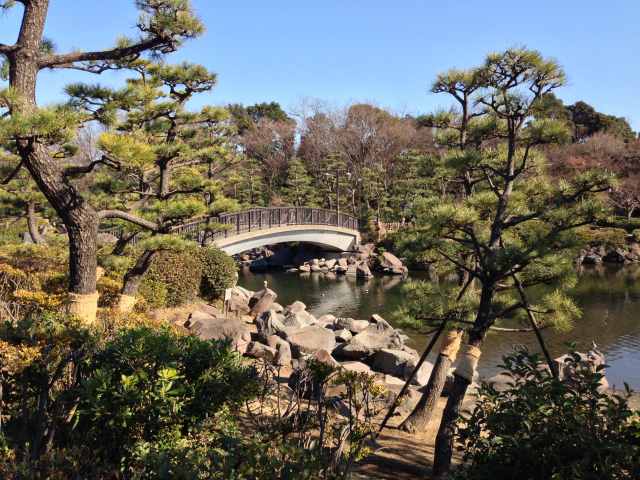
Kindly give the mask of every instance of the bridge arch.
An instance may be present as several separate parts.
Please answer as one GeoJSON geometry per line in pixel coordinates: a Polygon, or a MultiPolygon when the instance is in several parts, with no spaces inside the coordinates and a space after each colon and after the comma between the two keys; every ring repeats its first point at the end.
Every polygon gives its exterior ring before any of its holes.
{"type": "Polygon", "coordinates": [[[273,244],[297,242],[314,244],[330,250],[343,251],[351,251],[356,250],[361,241],[357,218],[331,210],[302,207],[271,207],[269,208],[258,208],[236,213],[222,214],[215,218],[196,221],[175,229],[174,233],[181,234],[198,241],[201,244],[214,244],[231,256],[252,249],[273,244]],[[213,230],[209,227],[211,223],[224,226],[220,229],[213,230]]]}

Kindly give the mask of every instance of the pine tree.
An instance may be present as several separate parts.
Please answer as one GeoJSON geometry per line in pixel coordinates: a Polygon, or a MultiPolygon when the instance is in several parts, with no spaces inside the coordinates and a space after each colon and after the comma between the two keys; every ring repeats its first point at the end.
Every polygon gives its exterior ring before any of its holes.
{"type": "MultiPolygon", "coordinates": [[[[123,220],[121,237],[126,242],[136,239],[135,250],[137,254],[133,267],[125,274],[120,309],[126,311],[133,307],[138,287],[154,256],[162,250],[181,250],[189,247],[190,241],[172,234],[183,225],[196,219],[207,218],[236,206],[223,195],[220,173],[231,166],[235,157],[229,140],[233,132],[226,108],[205,107],[198,111],[187,111],[186,104],[197,94],[212,90],[217,78],[201,66],[183,63],[179,65],[154,64],[139,60],[132,67],[139,76],[129,80],[123,89],[113,90],[94,85],[74,84],[67,88],[72,105],[109,128],[100,138],[98,145],[109,168],[101,170],[94,188],[93,203],[101,206],[104,218],[123,220]]],[[[214,229],[219,225],[210,223],[207,228],[214,229]]]]}
{"type": "MultiPolygon", "coordinates": [[[[572,284],[572,252],[581,243],[576,229],[593,222],[605,212],[605,206],[597,195],[610,187],[612,179],[608,173],[587,172],[562,181],[552,181],[545,175],[545,161],[537,147],[542,144],[565,141],[569,134],[563,122],[551,119],[536,120],[532,118],[533,106],[539,98],[564,84],[564,72],[555,62],[544,58],[538,52],[525,49],[510,49],[504,52],[489,55],[484,65],[476,71],[480,79],[474,103],[474,120],[467,134],[482,140],[462,151],[450,151],[446,156],[448,165],[456,171],[455,178],[473,178],[473,188],[462,193],[454,190],[443,197],[424,201],[417,218],[423,237],[422,242],[453,267],[466,272],[467,279],[462,286],[455,288],[420,287],[418,294],[422,299],[420,317],[440,324],[444,321],[466,328],[468,337],[462,347],[454,382],[440,426],[436,442],[435,473],[438,478],[445,478],[450,466],[454,427],[461,404],[476,368],[485,336],[500,319],[521,315],[535,331],[550,325],[566,329],[580,312],[562,290],[572,284]],[[564,277],[556,290],[542,299],[538,305],[530,305],[524,288],[564,277]]],[[[450,134],[460,134],[453,129],[450,134]]]]}
{"type": "MultiPolygon", "coordinates": [[[[81,191],[69,178],[68,165],[51,155],[53,149],[73,141],[83,120],[82,116],[65,107],[38,108],[36,101],[36,90],[39,71],[47,69],[73,69],[98,74],[111,70],[125,68],[145,54],[157,57],[173,52],[179,48],[185,40],[199,36],[205,28],[192,12],[189,0],[135,0],[140,15],[137,25],[139,38],[120,38],[114,47],[99,51],[75,51],[59,54],[51,48],[53,43],[43,38],[50,0],[0,0],[0,8],[7,9],[21,3],[23,9],[20,33],[14,45],[0,44],[0,55],[8,65],[9,89],[5,91],[0,102],[0,143],[20,157],[20,166],[27,169],[66,227],[69,240],[69,311],[89,322],[94,321],[97,305],[96,280],[98,227],[103,220],[109,217],[109,212],[101,212],[84,197],[81,191]]],[[[71,173],[79,173],[75,166],[71,173]]],[[[86,169],[93,169],[94,165],[88,165],[86,169]]]]}
{"type": "Polygon", "coordinates": [[[310,207],[317,206],[318,203],[316,191],[312,183],[312,179],[308,173],[304,164],[299,158],[295,158],[290,161],[287,173],[285,186],[283,190],[283,196],[286,202],[297,207],[307,206],[310,207]]]}

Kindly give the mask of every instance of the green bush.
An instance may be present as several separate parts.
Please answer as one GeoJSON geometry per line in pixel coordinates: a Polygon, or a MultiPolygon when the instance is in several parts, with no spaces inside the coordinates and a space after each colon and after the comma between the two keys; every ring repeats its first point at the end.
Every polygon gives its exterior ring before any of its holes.
{"type": "Polygon", "coordinates": [[[146,274],[140,288],[140,294],[144,297],[147,304],[156,308],[165,307],[176,307],[193,301],[198,297],[202,275],[202,263],[197,251],[191,249],[183,252],[161,251],[156,254],[149,269],[146,274]]]}
{"type": "Polygon", "coordinates": [[[456,473],[456,478],[468,480],[504,480],[513,478],[537,480],[562,479],[640,479],[640,420],[637,412],[632,411],[628,405],[629,391],[624,395],[613,395],[599,391],[602,369],[594,371],[579,362],[579,356],[573,354],[569,360],[576,372],[570,382],[555,380],[543,366],[538,357],[523,350],[504,358],[504,368],[513,378],[511,389],[500,392],[486,383],[481,386],[476,407],[469,417],[462,421],[458,432],[464,448],[466,464],[456,473]]]}
{"type": "Polygon", "coordinates": [[[202,279],[200,287],[200,293],[202,297],[208,300],[216,300],[223,296],[225,289],[232,287],[235,283],[237,279],[237,268],[234,260],[224,252],[215,247],[208,247],[199,249],[199,257],[202,263],[202,279]]]}
{"type": "Polygon", "coordinates": [[[94,357],[90,367],[92,374],[81,386],[77,431],[88,445],[92,445],[106,464],[116,464],[133,455],[142,443],[152,443],[167,436],[181,435],[192,429],[227,405],[238,405],[252,394],[251,371],[242,365],[241,358],[226,344],[204,341],[192,336],[180,336],[167,329],[136,328],[124,331],[94,357]]]}

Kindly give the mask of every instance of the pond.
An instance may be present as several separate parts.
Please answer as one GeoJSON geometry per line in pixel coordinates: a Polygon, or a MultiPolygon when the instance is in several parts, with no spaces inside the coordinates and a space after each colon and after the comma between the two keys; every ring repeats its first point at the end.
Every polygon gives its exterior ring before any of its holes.
{"type": "MultiPolygon", "coordinates": [[[[543,333],[548,346],[554,356],[566,353],[566,342],[575,342],[579,350],[589,349],[594,341],[605,355],[608,364],[607,377],[611,385],[621,389],[625,381],[636,390],[640,390],[640,268],[601,268],[582,271],[577,287],[571,292],[576,302],[582,309],[583,315],[570,332],[560,334],[547,329],[543,333]]],[[[364,319],[377,312],[389,321],[403,302],[403,280],[398,277],[375,277],[369,280],[355,279],[350,277],[278,272],[255,273],[243,268],[240,274],[239,284],[253,290],[261,289],[265,280],[278,294],[278,302],[284,305],[300,300],[306,304],[310,312],[316,316],[328,313],[341,317],[364,319]]],[[[515,345],[525,345],[532,351],[540,351],[533,333],[506,334],[502,333],[491,333],[485,341],[479,374],[486,377],[495,373],[503,355],[513,349],[515,345]]],[[[426,336],[406,331],[410,338],[409,345],[418,350],[424,350],[428,340],[426,336]]],[[[410,275],[416,279],[427,279],[419,271],[410,275]]]]}

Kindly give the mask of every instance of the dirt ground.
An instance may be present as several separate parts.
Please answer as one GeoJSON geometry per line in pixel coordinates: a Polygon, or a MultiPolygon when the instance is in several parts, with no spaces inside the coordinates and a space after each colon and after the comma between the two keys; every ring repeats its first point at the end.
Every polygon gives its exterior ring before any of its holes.
{"type": "MultiPolygon", "coordinates": [[[[409,434],[397,428],[404,418],[404,415],[395,415],[378,438],[372,454],[361,462],[356,469],[354,477],[361,479],[388,479],[397,480],[420,479],[431,479],[435,440],[440,419],[447,399],[442,397],[437,406],[437,410],[434,414],[427,431],[417,434],[409,434]]],[[[468,409],[473,403],[473,398],[465,401],[463,408],[468,409]]],[[[461,459],[460,453],[454,453],[454,464],[459,463],[461,459]]]]}

